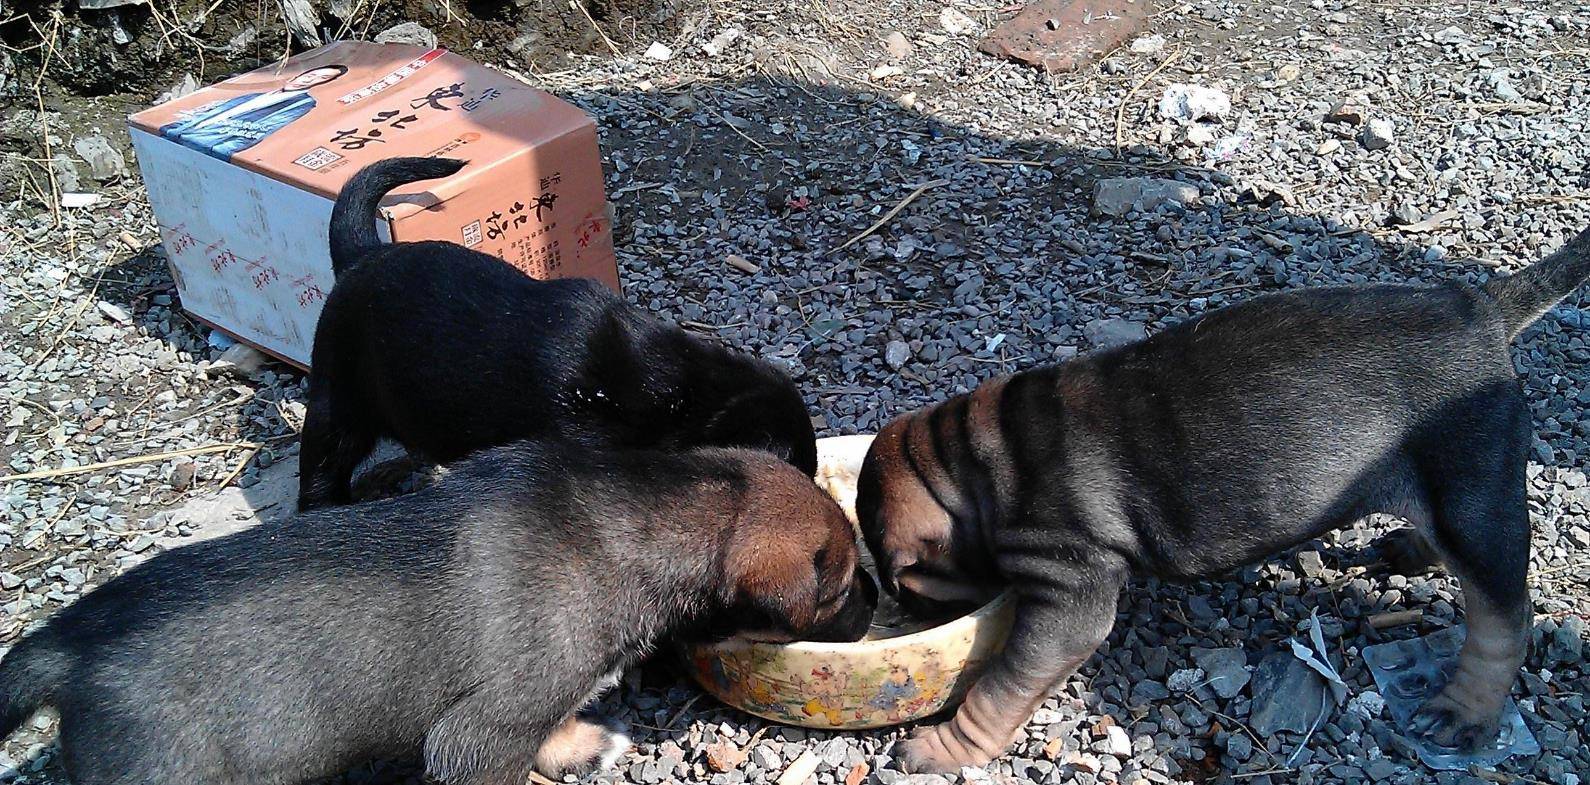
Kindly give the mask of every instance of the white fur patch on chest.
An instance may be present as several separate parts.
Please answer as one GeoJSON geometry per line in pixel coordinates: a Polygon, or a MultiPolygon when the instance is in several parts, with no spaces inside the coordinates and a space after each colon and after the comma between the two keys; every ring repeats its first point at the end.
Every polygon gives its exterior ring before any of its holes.
{"type": "Polygon", "coordinates": [[[619,683],[623,673],[623,667],[618,667],[601,677],[592,687],[583,700],[578,704],[582,708],[596,701],[605,693],[619,683]]]}

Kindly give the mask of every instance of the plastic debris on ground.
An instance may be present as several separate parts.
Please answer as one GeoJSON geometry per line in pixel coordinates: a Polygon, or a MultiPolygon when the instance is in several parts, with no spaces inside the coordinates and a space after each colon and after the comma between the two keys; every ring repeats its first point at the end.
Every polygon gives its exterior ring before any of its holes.
{"type": "Polygon", "coordinates": [[[219,350],[224,351],[231,348],[237,344],[236,340],[218,330],[211,330],[206,341],[210,347],[219,350]]]}
{"type": "MultiPolygon", "coordinates": [[[[1466,631],[1464,627],[1458,626],[1420,638],[1387,643],[1365,648],[1363,656],[1384,699],[1395,727],[1405,731],[1412,716],[1425,701],[1438,693],[1457,664],[1457,659],[1466,631]]],[[[1466,754],[1438,745],[1426,738],[1411,734],[1407,736],[1424,764],[1435,770],[1466,771],[1472,767],[1491,768],[1514,755],[1529,756],[1539,754],[1541,747],[1523,719],[1515,702],[1510,697],[1504,704],[1500,731],[1493,747],[1474,754],[1466,754]]]]}

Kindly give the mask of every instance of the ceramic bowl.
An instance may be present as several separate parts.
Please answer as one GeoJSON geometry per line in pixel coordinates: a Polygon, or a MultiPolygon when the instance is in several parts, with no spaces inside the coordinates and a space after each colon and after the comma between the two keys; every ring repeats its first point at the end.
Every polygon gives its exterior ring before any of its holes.
{"type": "MultiPolygon", "coordinates": [[[[1013,622],[1015,602],[1008,593],[969,614],[936,626],[876,628],[862,641],[850,643],[795,642],[790,644],[736,643],[696,646],[685,652],[686,667],[706,691],[726,703],[760,717],[782,723],[822,729],[860,729],[881,727],[921,719],[957,704],[1005,641],[1013,622]]],[[[854,523],[855,480],[872,437],[849,436],[819,440],[819,484],[836,498],[854,523]]]]}

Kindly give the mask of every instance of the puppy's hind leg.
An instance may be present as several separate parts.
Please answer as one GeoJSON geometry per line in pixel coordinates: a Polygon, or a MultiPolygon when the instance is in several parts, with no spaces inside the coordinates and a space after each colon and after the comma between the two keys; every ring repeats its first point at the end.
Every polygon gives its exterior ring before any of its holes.
{"type": "Polygon", "coordinates": [[[1410,729],[1444,746],[1471,752],[1492,743],[1498,730],[1501,710],[1524,659],[1532,616],[1526,581],[1530,545],[1524,451],[1507,446],[1515,440],[1503,438],[1484,459],[1459,468],[1448,463],[1429,475],[1439,478],[1440,487],[1433,490],[1429,538],[1444,564],[1461,581],[1468,631],[1454,670],[1443,689],[1416,712],[1410,729]]]}
{"type": "Polygon", "coordinates": [[[536,751],[552,733],[557,720],[544,718],[537,709],[528,709],[517,701],[504,700],[503,696],[513,694],[510,686],[494,687],[487,684],[450,706],[428,732],[422,748],[426,774],[447,785],[524,785],[534,769],[536,751]]]}
{"type": "Polygon", "coordinates": [[[1394,571],[1405,576],[1417,576],[1431,572],[1440,566],[1440,555],[1418,530],[1405,528],[1388,533],[1379,541],[1378,546],[1386,562],[1394,571]]]}
{"type": "Polygon", "coordinates": [[[158,717],[120,703],[113,697],[104,704],[62,716],[58,740],[61,763],[69,781],[75,785],[166,785],[170,783],[203,783],[207,785],[246,785],[252,779],[228,764],[207,729],[200,723],[178,730],[164,725],[158,717]]]}
{"type": "Polygon", "coordinates": [[[301,437],[298,508],[300,512],[329,505],[346,504],[352,501],[351,483],[353,471],[374,447],[379,435],[366,428],[359,418],[339,416],[338,409],[323,397],[312,395],[301,437]]]}
{"type": "Polygon", "coordinates": [[[631,743],[627,736],[612,731],[594,722],[571,716],[555,729],[540,746],[535,755],[535,767],[538,772],[554,779],[560,779],[566,775],[580,776],[613,766],[628,749],[631,743]]]}

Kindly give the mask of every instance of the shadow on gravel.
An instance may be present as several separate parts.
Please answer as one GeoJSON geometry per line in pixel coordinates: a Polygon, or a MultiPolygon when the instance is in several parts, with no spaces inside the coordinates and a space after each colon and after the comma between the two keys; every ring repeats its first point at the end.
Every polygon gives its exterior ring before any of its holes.
{"type": "MultiPolygon", "coordinates": [[[[617,205],[620,262],[629,300],[701,332],[764,354],[789,366],[833,432],[872,431],[897,414],[963,391],[989,376],[1054,362],[1113,338],[1158,328],[1255,295],[1327,282],[1433,282],[1484,276],[1491,268],[1428,253],[1416,235],[1352,229],[1299,209],[1269,185],[1234,183],[1221,171],[1180,164],[1153,149],[1078,149],[1039,139],[999,139],[934,120],[881,96],[816,84],[752,79],[660,87],[655,91],[565,95],[600,117],[610,196],[617,205]],[[1098,214],[1094,192],[1101,187],[1188,203],[1121,215],[1098,214]],[[840,248],[921,187],[925,189],[871,235],[840,248]],[[747,276],[722,263],[730,252],[757,264],[761,272],[747,276]],[[910,356],[898,364],[884,360],[891,340],[906,343],[910,356]],[[1194,186],[1196,196],[1176,192],[1170,181],[1194,186]]],[[[1092,662],[1133,657],[1129,639],[1155,649],[1182,649],[1205,631],[1189,604],[1252,617],[1241,634],[1250,655],[1277,650],[1314,605],[1344,620],[1405,606],[1373,602],[1346,578],[1285,597],[1285,608],[1244,608],[1230,584],[1133,582],[1137,613],[1123,612],[1110,640],[1092,662]],[[1186,624],[1182,636],[1163,634],[1166,618],[1186,624]]],[[[601,712],[624,715],[638,743],[700,742],[695,719],[758,730],[764,723],[701,697],[664,662],[654,662],[600,704],[601,712]]],[[[1373,546],[1347,533],[1324,556],[1340,574],[1385,571],[1373,546]]],[[[348,782],[404,782],[417,776],[408,766],[375,766],[351,772],[348,782]]],[[[170,282],[153,251],[116,265],[170,282]]],[[[147,291],[117,290],[111,300],[136,312],[148,305],[147,291]]],[[[284,397],[297,400],[298,372],[276,364],[284,397]]],[[[205,352],[205,329],[193,324],[181,350],[205,352]]],[[[1565,365],[1552,371],[1590,387],[1590,371],[1565,365]]],[[[1361,624],[1353,644],[1371,644],[1384,635],[1361,624]]],[[[262,506],[275,498],[244,488],[243,497],[262,506]]],[[[769,732],[788,738],[826,738],[832,734],[769,732]]],[[[1142,716],[1125,710],[1115,720],[1128,727],[1142,716]]],[[[1282,555],[1265,564],[1291,566],[1295,557],[1282,555]]],[[[1258,566],[1235,577],[1250,584],[1258,566]]],[[[243,424],[244,438],[264,435],[243,424]]]]}

